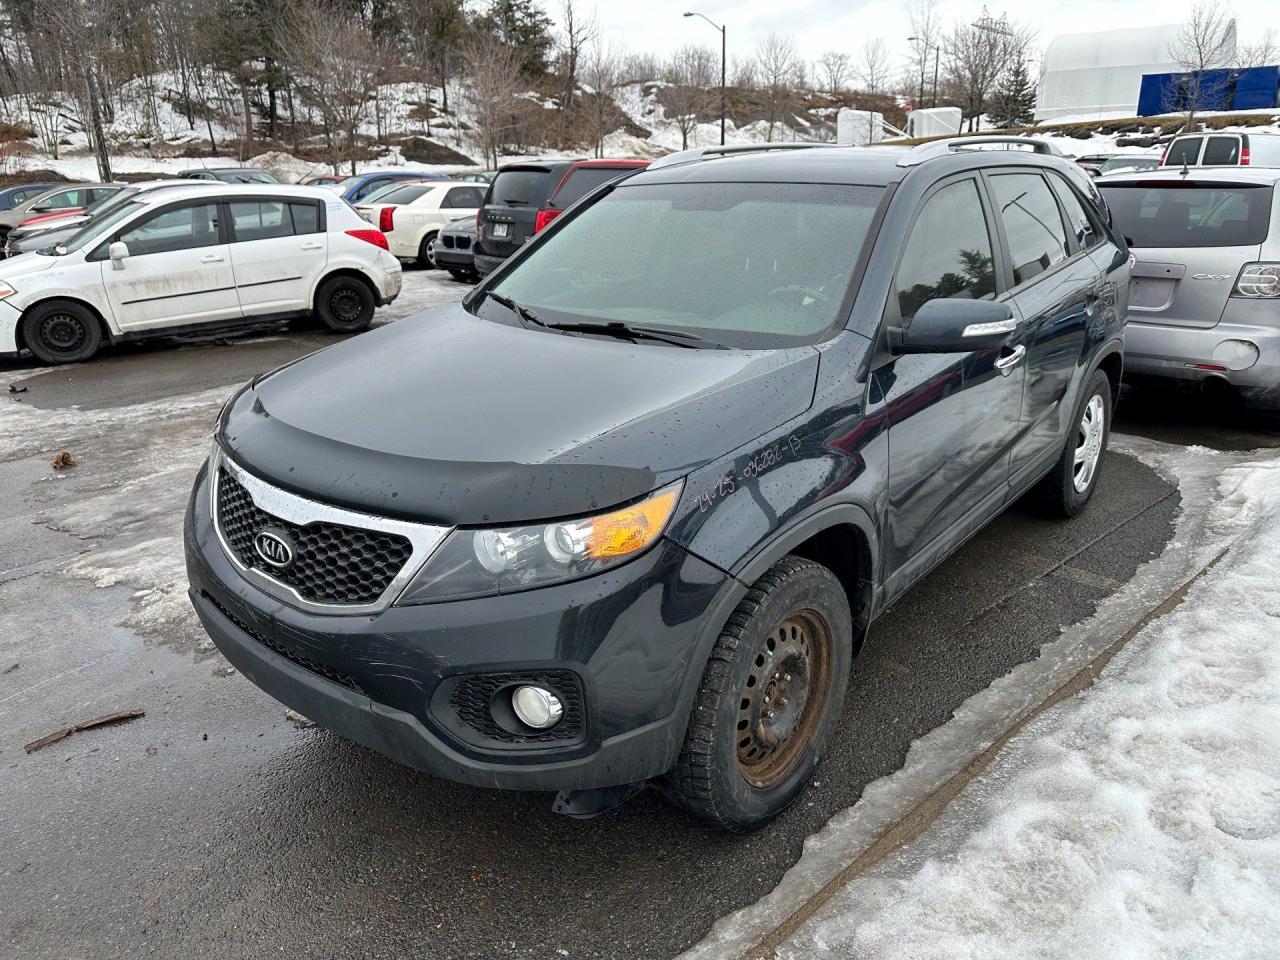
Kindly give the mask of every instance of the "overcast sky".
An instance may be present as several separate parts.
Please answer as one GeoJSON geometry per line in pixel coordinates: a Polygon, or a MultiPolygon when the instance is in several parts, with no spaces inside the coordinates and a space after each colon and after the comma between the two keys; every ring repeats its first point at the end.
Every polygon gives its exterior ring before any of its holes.
{"type": "MultiPolygon", "coordinates": [[[[805,59],[814,61],[827,49],[840,49],[855,58],[866,37],[883,36],[895,54],[895,67],[905,60],[909,29],[906,3],[883,0],[648,0],[625,2],[602,0],[594,5],[601,30],[633,52],[651,51],[664,54],[692,41],[718,48],[719,35],[700,18],[681,18],[682,11],[694,9],[728,27],[729,60],[751,55],[758,39],[770,32],[791,34],[805,59]]],[[[1178,23],[1191,10],[1191,0],[1051,0],[1039,3],[1002,4],[997,1],[986,5],[994,17],[1007,10],[1011,20],[1029,23],[1037,32],[1037,46],[1042,49],[1056,34],[1178,23]]],[[[1240,23],[1269,23],[1274,17],[1274,5],[1264,0],[1242,0],[1232,5],[1240,23]]],[[[937,5],[945,22],[979,17],[985,4],[966,0],[943,0],[937,5]]],[[[561,0],[544,0],[547,8],[558,20],[561,0]]],[[[592,9],[593,0],[574,0],[578,9],[592,9]]],[[[1238,39],[1242,46],[1249,42],[1248,31],[1241,26],[1238,39]]]]}

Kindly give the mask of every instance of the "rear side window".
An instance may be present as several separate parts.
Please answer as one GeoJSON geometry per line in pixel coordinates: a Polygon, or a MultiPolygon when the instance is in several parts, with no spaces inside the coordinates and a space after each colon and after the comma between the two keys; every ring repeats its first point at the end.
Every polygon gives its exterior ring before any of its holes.
{"type": "MultiPolygon", "coordinates": [[[[384,192],[379,192],[377,202],[387,204],[407,204],[417,200],[425,193],[434,188],[434,185],[423,185],[413,184],[393,188],[384,192]]],[[[371,202],[373,198],[369,197],[371,202]]]]}
{"type": "Polygon", "coordinates": [[[996,288],[992,244],[975,181],[968,179],[941,188],[927,200],[912,228],[894,282],[902,320],[907,323],[925,302],[935,298],[954,297],[989,299],[994,297],[996,288]]]}
{"type": "Polygon", "coordinates": [[[549,206],[560,209],[565,209],[599,186],[632,171],[635,168],[579,167],[570,172],[567,178],[552,197],[549,206]]]}
{"type": "Polygon", "coordinates": [[[1173,183],[1156,185],[1139,183],[1103,185],[1102,190],[1111,209],[1116,228],[1125,236],[1131,246],[1169,248],[1242,246],[1262,244],[1268,235],[1273,191],[1270,185],[1173,183]]]}
{"type": "Polygon", "coordinates": [[[1170,147],[1164,161],[1165,166],[1197,165],[1203,137],[1183,137],[1175,140],[1170,147]]]}
{"type": "Polygon", "coordinates": [[[993,175],[991,179],[996,208],[1004,227],[1013,268],[1015,285],[1021,285],[1065,260],[1068,255],[1068,244],[1059,208],[1047,184],[1040,175],[1031,173],[993,175]]]}
{"type": "Polygon", "coordinates": [[[1207,139],[1201,164],[1206,166],[1221,165],[1232,166],[1239,165],[1241,141],[1239,137],[1231,136],[1212,136],[1207,139]]]}
{"type": "Polygon", "coordinates": [[[458,209],[474,209],[480,206],[482,202],[482,197],[478,188],[472,187],[458,187],[449,190],[441,206],[445,208],[458,209]]]}
{"type": "Polygon", "coordinates": [[[318,232],[318,211],[315,203],[274,201],[236,201],[229,204],[235,240],[241,242],[284,237],[318,232]]]}
{"type": "Polygon", "coordinates": [[[547,171],[521,170],[508,170],[499,173],[493,183],[489,200],[489,204],[501,204],[527,206],[534,202],[545,180],[550,176],[547,171]]]}
{"type": "Polygon", "coordinates": [[[1062,178],[1050,173],[1050,177],[1055,187],[1058,197],[1064,208],[1069,227],[1081,249],[1088,249],[1101,242],[1102,237],[1093,219],[1088,213],[1079,197],[1066,183],[1062,178]]]}

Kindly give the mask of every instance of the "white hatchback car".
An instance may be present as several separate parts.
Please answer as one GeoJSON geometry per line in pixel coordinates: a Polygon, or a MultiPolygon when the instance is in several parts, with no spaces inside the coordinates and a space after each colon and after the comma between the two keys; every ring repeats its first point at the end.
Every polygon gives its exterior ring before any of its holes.
{"type": "Polygon", "coordinates": [[[387,236],[390,252],[400,259],[416,261],[420,267],[435,268],[434,246],[438,235],[451,221],[464,217],[474,217],[483,200],[485,185],[444,181],[410,183],[379,196],[376,203],[357,205],[358,212],[387,236]]]}
{"type": "Polygon", "coordinates": [[[250,320],[316,317],[335,332],[352,333],[368,328],[376,307],[390,303],[401,291],[401,268],[382,233],[372,228],[345,202],[317,186],[230,185],[194,186],[140,195],[87,225],[61,245],[0,263],[0,357],[27,349],[45,364],[87,360],[103,344],[158,335],[229,328],[250,320]]]}

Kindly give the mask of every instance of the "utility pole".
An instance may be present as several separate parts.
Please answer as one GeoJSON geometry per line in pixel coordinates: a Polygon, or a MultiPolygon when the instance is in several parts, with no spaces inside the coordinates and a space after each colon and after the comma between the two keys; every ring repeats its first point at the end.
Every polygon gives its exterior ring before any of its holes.
{"type": "Polygon", "coordinates": [[[726,26],[717,24],[705,15],[701,13],[692,11],[683,13],[683,17],[699,17],[703,19],[720,32],[722,36],[721,76],[720,93],[720,145],[725,145],[726,130],[727,56],[727,47],[726,26]]]}

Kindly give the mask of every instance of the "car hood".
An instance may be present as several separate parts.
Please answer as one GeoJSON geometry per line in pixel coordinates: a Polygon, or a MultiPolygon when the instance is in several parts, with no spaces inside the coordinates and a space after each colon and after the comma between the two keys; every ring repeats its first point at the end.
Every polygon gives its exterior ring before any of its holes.
{"type": "Polygon", "coordinates": [[[18,227],[11,231],[9,237],[16,241],[58,234],[60,239],[73,235],[85,223],[89,221],[90,217],[82,215],[41,222],[25,227],[18,227]]]}
{"type": "Polygon", "coordinates": [[[47,256],[34,252],[20,254],[0,261],[0,279],[11,282],[20,281],[21,277],[43,272],[60,263],[66,263],[65,258],[53,256],[47,256]]]}
{"type": "Polygon", "coordinates": [[[811,405],[819,355],[811,346],[777,351],[696,350],[532,330],[478,319],[455,303],[410,317],[315,353],[249,385],[226,409],[219,433],[224,447],[244,467],[289,490],[352,509],[449,525],[507,524],[578,515],[635,499],[803,413],[811,405]]]}

